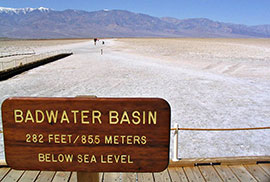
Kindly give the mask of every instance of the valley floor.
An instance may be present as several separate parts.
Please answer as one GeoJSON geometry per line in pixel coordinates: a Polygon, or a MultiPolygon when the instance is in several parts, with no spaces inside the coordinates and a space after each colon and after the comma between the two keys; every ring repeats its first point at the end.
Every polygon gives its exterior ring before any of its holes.
{"type": "MultiPolygon", "coordinates": [[[[66,44],[64,48],[73,50],[73,55],[60,60],[31,70],[5,81],[0,82],[0,102],[9,97],[14,96],[59,97],[74,97],[78,95],[95,95],[99,97],[160,97],[165,99],[170,103],[172,111],[172,127],[177,122],[180,127],[195,128],[225,128],[270,126],[270,40],[266,39],[108,39],[103,46],[100,40],[95,47],[92,40],[66,44]],[[101,48],[104,53],[101,55],[101,48]]],[[[179,139],[179,158],[201,157],[252,156],[269,155],[270,149],[269,130],[252,131],[207,132],[193,131],[181,131],[179,139]]],[[[35,48],[40,51],[53,50],[57,45],[35,48]]],[[[3,158],[3,142],[1,142],[1,158],[3,158]]]]}

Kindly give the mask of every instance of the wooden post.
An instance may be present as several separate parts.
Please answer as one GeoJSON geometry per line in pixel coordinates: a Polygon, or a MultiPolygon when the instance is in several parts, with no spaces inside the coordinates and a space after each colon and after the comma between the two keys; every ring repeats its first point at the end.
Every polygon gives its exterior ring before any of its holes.
{"type": "MultiPolygon", "coordinates": [[[[83,172],[77,172],[77,182],[99,182],[99,173],[83,172]]],[[[97,96],[93,95],[80,95],[75,97],[86,98],[97,98],[97,96]]]]}
{"type": "Polygon", "coordinates": [[[77,172],[77,182],[99,182],[99,173],[82,172],[81,172],[77,172]]]}
{"type": "Polygon", "coordinates": [[[174,148],[173,159],[171,160],[175,161],[178,161],[178,127],[179,127],[177,123],[175,123],[175,126],[176,130],[174,132],[174,148]]]}

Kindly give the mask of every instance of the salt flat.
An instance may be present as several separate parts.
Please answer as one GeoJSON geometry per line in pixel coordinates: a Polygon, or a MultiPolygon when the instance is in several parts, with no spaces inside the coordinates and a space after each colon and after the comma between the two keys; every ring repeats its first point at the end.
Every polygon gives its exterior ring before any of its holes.
{"type": "MultiPolygon", "coordinates": [[[[160,97],[165,99],[170,103],[172,110],[172,125],[177,122],[181,127],[210,128],[255,127],[270,126],[270,40],[266,39],[111,39],[105,41],[105,46],[100,43],[95,47],[92,41],[85,41],[63,45],[67,49],[73,50],[74,55],[46,65],[36,68],[5,81],[0,82],[0,102],[11,96],[66,97],[73,97],[77,95],[95,95],[99,97],[160,97]],[[103,49],[103,55],[101,55],[100,49],[103,49]]],[[[258,155],[270,155],[270,132],[266,130],[254,131],[206,132],[181,131],[179,142],[180,152],[178,156],[182,158],[191,157],[214,157],[258,155]]],[[[38,48],[40,52],[53,49],[54,45],[47,48],[46,46],[38,48]]]]}

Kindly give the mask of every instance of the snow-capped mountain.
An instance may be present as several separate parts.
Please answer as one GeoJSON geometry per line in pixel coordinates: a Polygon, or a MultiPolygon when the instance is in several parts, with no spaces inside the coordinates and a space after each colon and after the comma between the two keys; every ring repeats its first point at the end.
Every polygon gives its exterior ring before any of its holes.
{"type": "Polygon", "coordinates": [[[179,19],[168,17],[161,18],[139,13],[135,13],[123,10],[109,10],[105,9],[100,11],[96,11],[90,12],[78,10],[71,10],[57,11],[47,8],[42,7],[38,8],[6,8],[0,7],[0,37],[19,38],[76,38],[99,37],[233,37],[238,38],[245,37],[270,38],[270,25],[266,25],[250,26],[238,24],[225,23],[203,18],[183,19],[179,19]]]}
{"type": "Polygon", "coordinates": [[[15,14],[25,14],[33,11],[48,12],[52,9],[42,7],[36,8],[12,8],[0,7],[0,13],[15,14]]]}

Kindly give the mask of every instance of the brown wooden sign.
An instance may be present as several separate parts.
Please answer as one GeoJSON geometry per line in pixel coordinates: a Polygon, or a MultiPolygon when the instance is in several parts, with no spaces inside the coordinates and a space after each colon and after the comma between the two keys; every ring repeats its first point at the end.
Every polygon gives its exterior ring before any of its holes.
{"type": "Polygon", "coordinates": [[[104,172],[157,172],[166,169],[169,161],[170,119],[170,106],[165,100],[156,98],[10,98],[5,100],[2,106],[2,117],[6,160],[9,166],[15,169],[28,170],[50,170],[73,171],[104,172]]]}

